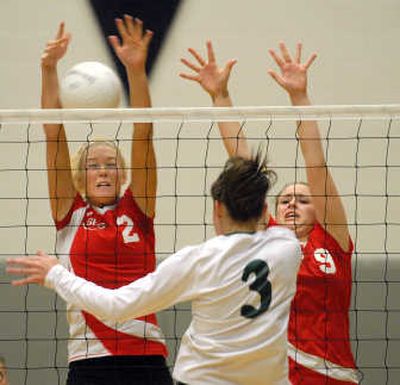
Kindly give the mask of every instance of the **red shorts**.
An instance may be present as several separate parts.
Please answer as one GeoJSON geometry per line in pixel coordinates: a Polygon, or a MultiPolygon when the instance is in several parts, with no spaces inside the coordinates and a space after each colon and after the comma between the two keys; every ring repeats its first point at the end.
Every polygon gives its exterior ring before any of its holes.
{"type": "Polygon", "coordinates": [[[289,378],[292,384],[293,385],[355,385],[354,382],[343,381],[337,380],[314,371],[307,368],[297,363],[289,358],[289,378]]]}

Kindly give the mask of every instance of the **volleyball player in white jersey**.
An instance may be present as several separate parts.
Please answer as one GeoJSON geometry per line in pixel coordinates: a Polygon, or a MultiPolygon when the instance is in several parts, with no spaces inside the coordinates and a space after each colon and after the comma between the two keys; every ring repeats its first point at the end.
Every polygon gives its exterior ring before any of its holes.
{"type": "Polygon", "coordinates": [[[222,172],[212,186],[211,193],[214,201],[213,212],[213,222],[217,236],[199,245],[186,247],[169,257],[157,267],[156,271],[126,286],[113,290],[100,287],[70,273],[58,263],[57,259],[38,252],[37,256],[9,260],[8,273],[25,274],[26,278],[13,282],[17,285],[38,283],[54,289],[67,301],[101,318],[121,321],[163,309],[184,301],[192,301],[192,322],[183,337],[174,370],[174,377],[178,382],[193,385],[288,385],[287,348],[287,328],[290,304],[294,295],[301,250],[294,232],[277,226],[257,232],[259,221],[265,220],[265,198],[271,182],[271,172],[267,170],[265,162],[258,155],[252,159],[232,158],[228,160],[222,172]]]}
{"type": "MultiPolygon", "coordinates": [[[[57,230],[57,252],[64,265],[76,274],[107,288],[116,288],[142,277],[155,269],[154,231],[155,199],[157,184],[156,163],[152,140],[152,124],[135,124],[132,138],[130,183],[125,192],[121,194],[121,189],[127,178],[124,160],[115,142],[106,140],[84,143],[79,150],[71,167],[68,145],[63,125],[47,123],[44,127],[47,144],[47,163],[50,201],[52,214],[57,230]]],[[[165,362],[166,346],[154,313],[140,319],[129,319],[119,325],[107,318],[100,320],[72,303],[68,303],[69,340],[68,345],[69,370],[67,385],[147,384],[172,384],[172,379],[165,362]]],[[[150,31],[143,32],[142,21],[125,15],[123,19],[115,19],[120,38],[112,35],[110,42],[127,72],[130,90],[131,107],[150,107],[150,98],[145,66],[148,48],[152,35],[150,31]]],[[[41,59],[42,75],[42,108],[61,108],[57,70],[57,65],[67,51],[70,38],[61,22],[56,38],[48,43],[41,59]]]]}
{"type": "MultiPolygon", "coordinates": [[[[332,176],[326,164],[318,128],[316,121],[307,121],[298,122],[298,136],[307,171],[307,183],[298,183],[286,185],[278,195],[276,206],[276,221],[271,217],[268,223],[285,226],[295,231],[298,238],[302,243],[303,257],[298,276],[296,293],[291,309],[289,328],[290,379],[293,385],[350,385],[359,382],[359,376],[351,350],[349,332],[349,310],[352,284],[351,263],[353,244],[349,234],[344,207],[332,176]]],[[[194,72],[180,74],[183,78],[198,82],[211,97],[215,106],[232,106],[227,84],[235,60],[229,60],[223,68],[218,68],[211,42],[207,42],[208,57],[206,61],[195,49],[189,49],[196,62],[182,58],[182,62],[194,72]]],[[[307,71],[317,55],[313,53],[305,63],[301,62],[301,44],[297,45],[296,55],[292,57],[284,43],[280,43],[280,55],[273,50],[269,51],[281,72],[268,71],[273,78],[288,94],[293,105],[310,105],[307,91],[307,71]]],[[[238,122],[219,122],[219,128],[229,155],[239,154],[245,157],[249,156],[248,145],[242,128],[238,122]]]]}

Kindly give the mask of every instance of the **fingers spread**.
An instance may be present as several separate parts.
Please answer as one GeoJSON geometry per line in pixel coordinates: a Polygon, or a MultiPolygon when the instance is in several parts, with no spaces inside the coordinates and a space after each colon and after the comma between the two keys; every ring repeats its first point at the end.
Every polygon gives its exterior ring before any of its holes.
{"type": "Polygon", "coordinates": [[[118,37],[114,35],[112,35],[108,37],[108,39],[115,52],[117,52],[117,51],[121,46],[120,42],[118,37]]]}
{"type": "Polygon", "coordinates": [[[197,75],[193,75],[184,73],[179,73],[179,76],[182,78],[189,80],[198,82],[200,81],[197,75]]]}
{"type": "Polygon", "coordinates": [[[124,20],[126,28],[128,34],[132,36],[136,36],[134,35],[138,33],[141,38],[141,30],[140,33],[139,33],[138,28],[139,30],[138,23],[137,21],[140,19],[136,19],[134,20],[132,16],[125,14],[124,16],[124,20]]]}
{"type": "Polygon", "coordinates": [[[209,63],[215,63],[216,61],[215,54],[212,45],[211,41],[207,41],[206,44],[207,50],[207,54],[209,63]]]}
{"type": "Polygon", "coordinates": [[[205,66],[206,64],[206,62],[198,52],[192,48],[189,48],[188,50],[192,56],[196,59],[201,66],[205,66]]]}
{"type": "Polygon", "coordinates": [[[148,45],[149,46],[150,43],[154,34],[153,31],[149,30],[146,30],[144,35],[143,38],[143,42],[147,48],[148,45]]]}
{"type": "Polygon", "coordinates": [[[269,53],[270,55],[278,66],[281,68],[285,65],[284,61],[279,57],[273,49],[269,49],[269,53]]]}
{"type": "Polygon", "coordinates": [[[224,72],[229,76],[230,73],[233,67],[237,62],[237,60],[236,59],[232,59],[230,60],[226,63],[224,68],[224,72]]]}
{"type": "Polygon", "coordinates": [[[313,53],[309,58],[305,64],[306,65],[304,65],[307,70],[315,60],[317,58],[317,54],[315,53],[313,53]]]}
{"type": "Polygon", "coordinates": [[[284,80],[279,74],[272,70],[268,70],[269,75],[279,84],[282,86],[284,86],[284,80]]]}
{"type": "Polygon", "coordinates": [[[282,55],[283,58],[285,62],[290,63],[292,62],[292,59],[288,50],[284,42],[280,42],[279,45],[282,55]]]}
{"type": "Polygon", "coordinates": [[[123,41],[125,41],[128,37],[128,33],[123,20],[119,18],[116,18],[115,21],[117,28],[119,34],[123,41]]]}
{"type": "Polygon", "coordinates": [[[302,43],[298,42],[300,43],[297,43],[296,48],[296,54],[295,59],[296,63],[300,64],[301,62],[302,43]]]}
{"type": "Polygon", "coordinates": [[[192,63],[186,59],[182,57],[181,62],[184,64],[195,72],[199,73],[201,69],[201,68],[192,63]]]}

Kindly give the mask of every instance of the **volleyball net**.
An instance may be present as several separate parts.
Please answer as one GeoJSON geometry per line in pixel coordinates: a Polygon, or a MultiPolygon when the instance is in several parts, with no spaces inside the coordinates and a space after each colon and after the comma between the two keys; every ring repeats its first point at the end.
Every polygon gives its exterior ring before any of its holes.
{"type": "MultiPolygon", "coordinates": [[[[81,145],[97,136],[106,136],[114,140],[128,159],[132,138],[132,122],[153,122],[158,171],[157,205],[155,223],[157,260],[161,261],[184,246],[203,242],[214,235],[210,186],[220,171],[227,157],[217,126],[218,121],[239,121],[253,149],[262,144],[267,154],[270,166],[278,174],[278,181],[270,193],[269,206],[274,207],[274,196],[286,183],[305,180],[305,168],[296,134],[297,121],[312,119],[318,121],[328,166],[332,172],[345,206],[350,230],[355,246],[353,261],[353,291],[351,311],[351,341],[357,364],[363,374],[362,384],[398,384],[400,375],[400,238],[400,105],[374,106],[253,107],[249,108],[195,108],[80,110],[0,110],[0,258],[2,262],[8,257],[33,254],[39,249],[55,253],[55,229],[51,218],[47,187],[46,146],[42,123],[61,123],[65,125],[71,154],[81,145]]],[[[40,287],[32,286],[21,288],[12,287],[1,262],[0,273],[0,355],[6,355],[12,384],[65,384],[68,333],[64,303],[55,294],[40,287]]],[[[169,365],[173,365],[180,339],[190,320],[190,305],[183,304],[159,313],[159,320],[170,350],[169,365]]]]}

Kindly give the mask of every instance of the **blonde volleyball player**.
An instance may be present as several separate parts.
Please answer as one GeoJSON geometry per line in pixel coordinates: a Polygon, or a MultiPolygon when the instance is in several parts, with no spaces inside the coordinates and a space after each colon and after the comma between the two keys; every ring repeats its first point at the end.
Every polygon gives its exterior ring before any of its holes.
{"type": "MultiPolygon", "coordinates": [[[[152,124],[135,124],[133,129],[130,180],[127,190],[121,194],[121,189],[127,178],[124,159],[113,141],[94,141],[81,147],[71,164],[66,134],[63,125],[47,124],[43,126],[47,142],[47,163],[49,192],[52,214],[57,230],[57,251],[63,264],[77,276],[84,278],[106,288],[114,289],[141,278],[155,269],[154,229],[153,224],[157,180],[155,156],[152,141],[152,124]]],[[[172,384],[172,379],[165,362],[166,346],[154,313],[142,318],[129,317],[117,324],[112,318],[94,316],[72,301],[68,306],[68,316],[70,335],[68,347],[69,365],[67,385],[152,384],[172,384]]],[[[152,32],[143,30],[141,21],[125,15],[123,19],[116,19],[116,24],[120,37],[110,36],[110,43],[128,73],[131,107],[150,107],[150,99],[145,65],[152,32]]],[[[70,38],[61,22],[56,38],[48,43],[41,59],[42,75],[42,108],[61,108],[57,65],[68,49],[70,38]]]]}
{"type": "Polygon", "coordinates": [[[68,302],[96,315],[100,319],[112,319],[119,322],[163,309],[184,301],[192,301],[192,321],[182,339],[174,370],[174,376],[179,384],[200,385],[288,385],[287,338],[287,327],[290,305],[296,288],[296,278],[301,256],[300,245],[292,231],[276,226],[257,232],[258,222],[266,218],[265,198],[271,183],[271,172],[267,170],[265,163],[258,154],[255,158],[230,158],[210,190],[213,200],[213,222],[217,236],[199,245],[186,247],[169,257],[157,267],[156,271],[126,286],[114,290],[101,287],[71,273],[59,264],[57,259],[39,252],[36,256],[9,260],[8,273],[27,275],[24,279],[14,281],[15,285],[38,283],[54,289],[68,302]]]}
{"type": "MultiPolygon", "coordinates": [[[[350,238],[345,211],[334,181],[326,163],[317,125],[315,121],[303,121],[298,126],[298,136],[307,171],[307,183],[296,183],[285,186],[278,196],[276,203],[276,224],[293,229],[302,245],[303,257],[298,276],[296,294],[291,307],[289,327],[289,345],[290,379],[294,385],[347,385],[358,383],[359,376],[351,350],[349,335],[349,310],[352,284],[351,263],[353,244],[350,238]]],[[[181,60],[194,73],[182,73],[182,77],[199,83],[212,98],[214,106],[233,106],[228,90],[228,82],[235,60],[228,61],[224,67],[218,67],[211,42],[207,42],[208,57],[206,61],[195,49],[188,49],[195,61],[181,60]]],[[[280,69],[280,74],[270,69],[269,74],[288,94],[293,106],[310,105],[307,89],[307,71],[317,56],[313,53],[305,63],[301,62],[302,44],[297,45],[295,57],[292,57],[284,43],[280,43],[280,55],[273,50],[268,51],[280,69]]],[[[238,123],[219,123],[220,132],[229,155],[237,154],[247,157],[249,150],[243,131],[238,123]]],[[[270,225],[275,221],[270,218],[270,225]]]]}

